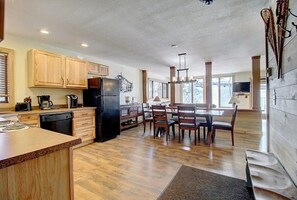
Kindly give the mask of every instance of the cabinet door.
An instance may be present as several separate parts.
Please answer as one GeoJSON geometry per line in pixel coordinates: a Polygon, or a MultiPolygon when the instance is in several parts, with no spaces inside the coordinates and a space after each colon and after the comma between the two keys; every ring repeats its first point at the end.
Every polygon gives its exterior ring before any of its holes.
{"type": "Polygon", "coordinates": [[[49,87],[63,87],[64,85],[64,60],[63,56],[58,55],[46,52],[44,52],[36,50],[32,50],[28,52],[29,78],[29,86],[34,87],[34,86],[49,87]]]}
{"type": "Polygon", "coordinates": [[[97,74],[99,71],[99,64],[90,62],[88,62],[88,72],[91,73],[97,74]]]}
{"type": "Polygon", "coordinates": [[[37,114],[19,114],[18,116],[19,122],[29,125],[38,126],[38,127],[40,126],[39,115],[40,114],[35,113],[37,114]]]}
{"type": "Polygon", "coordinates": [[[82,89],[87,88],[87,64],[85,61],[73,58],[66,57],[66,87],[71,88],[78,88],[82,89]]]}
{"type": "Polygon", "coordinates": [[[103,76],[108,76],[109,74],[109,67],[105,65],[101,65],[100,63],[99,70],[99,74],[103,76]]]}

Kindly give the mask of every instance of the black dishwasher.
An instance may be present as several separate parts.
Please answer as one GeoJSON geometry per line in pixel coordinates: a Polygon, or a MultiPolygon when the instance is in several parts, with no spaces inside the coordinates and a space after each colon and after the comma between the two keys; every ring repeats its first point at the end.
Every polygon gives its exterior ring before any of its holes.
{"type": "Polygon", "coordinates": [[[40,126],[41,128],[53,131],[64,134],[68,135],[72,135],[72,112],[65,112],[61,113],[54,113],[40,114],[40,126]]]}

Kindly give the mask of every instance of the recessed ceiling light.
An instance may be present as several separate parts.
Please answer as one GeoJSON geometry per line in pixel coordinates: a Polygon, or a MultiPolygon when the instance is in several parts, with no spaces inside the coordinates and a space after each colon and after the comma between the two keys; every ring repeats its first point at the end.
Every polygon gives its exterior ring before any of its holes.
{"type": "Polygon", "coordinates": [[[49,34],[49,31],[45,30],[47,29],[42,29],[41,28],[40,33],[45,34],[49,34]]]}
{"type": "Polygon", "coordinates": [[[171,47],[175,48],[179,46],[175,44],[173,44],[172,43],[171,47]]]}
{"type": "Polygon", "coordinates": [[[81,46],[84,47],[88,47],[88,44],[86,43],[81,43],[81,46]]]}

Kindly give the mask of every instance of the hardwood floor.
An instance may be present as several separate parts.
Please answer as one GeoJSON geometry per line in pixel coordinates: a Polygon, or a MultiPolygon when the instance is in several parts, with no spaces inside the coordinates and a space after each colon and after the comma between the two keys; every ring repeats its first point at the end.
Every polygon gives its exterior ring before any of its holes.
{"type": "MultiPolygon", "coordinates": [[[[132,200],[141,199],[152,200],[157,198],[177,172],[181,165],[186,165],[224,175],[245,179],[245,149],[253,149],[266,150],[266,139],[265,134],[235,133],[235,146],[232,148],[230,132],[224,132],[218,131],[215,143],[209,146],[204,144],[202,140],[194,147],[194,137],[191,138],[191,145],[186,131],[184,142],[178,143],[177,137],[174,141],[172,136],[167,144],[164,137],[153,139],[152,131],[147,130],[143,135],[143,125],[138,127],[123,131],[120,136],[112,140],[102,143],[96,143],[80,148],[74,150],[74,185],[75,199],[80,200],[84,199],[109,200],[127,199],[132,200]]],[[[202,133],[201,138],[203,139],[202,133]]]]}

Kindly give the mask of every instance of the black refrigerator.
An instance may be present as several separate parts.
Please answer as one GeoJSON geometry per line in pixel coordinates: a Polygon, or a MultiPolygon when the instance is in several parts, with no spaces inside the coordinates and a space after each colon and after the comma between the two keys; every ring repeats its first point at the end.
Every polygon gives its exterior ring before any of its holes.
{"type": "Polygon", "coordinates": [[[103,142],[114,138],[120,134],[120,105],[119,80],[106,78],[93,78],[88,80],[88,89],[83,91],[83,105],[90,107],[96,107],[96,135],[95,142],[103,142]]]}

